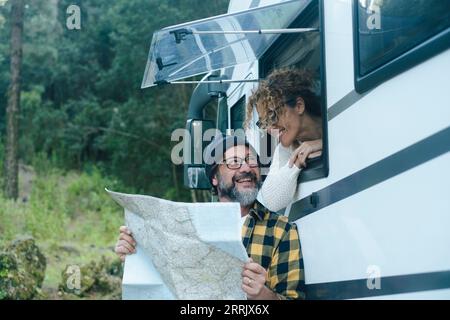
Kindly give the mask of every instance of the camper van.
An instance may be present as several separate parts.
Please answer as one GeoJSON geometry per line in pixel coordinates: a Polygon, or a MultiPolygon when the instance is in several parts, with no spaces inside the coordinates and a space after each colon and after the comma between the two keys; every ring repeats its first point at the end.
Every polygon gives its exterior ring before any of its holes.
{"type": "MultiPolygon", "coordinates": [[[[278,68],[299,68],[312,70],[316,76],[316,93],[320,98],[322,113],[323,150],[320,157],[309,162],[298,178],[299,197],[279,212],[297,224],[303,253],[307,299],[450,299],[450,2],[445,0],[296,0],[280,1],[258,0],[231,0],[226,14],[164,28],[154,34],[142,87],[197,83],[191,97],[186,122],[190,149],[184,163],[184,181],[187,188],[209,189],[202,161],[192,156],[209,144],[204,134],[209,128],[231,133],[243,128],[248,100],[260,81],[278,68]],[[213,109],[214,118],[206,117],[206,108],[213,109]]],[[[258,115],[254,109],[252,120],[245,132],[248,140],[266,161],[263,174],[267,173],[277,141],[257,127],[258,115]]]]}

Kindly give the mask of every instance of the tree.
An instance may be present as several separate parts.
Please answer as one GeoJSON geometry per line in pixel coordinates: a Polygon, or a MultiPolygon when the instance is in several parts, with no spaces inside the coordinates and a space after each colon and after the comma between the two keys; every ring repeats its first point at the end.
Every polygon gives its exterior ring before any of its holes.
{"type": "Polygon", "coordinates": [[[5,174],[5,196],[16,200],[18,196],[18,148],[19,132],[18,128],[19,124],[20,106],[20,93],[21,81],[20,81],[22,57],[22,39],[23,27],[24,5],[24,0],[12,0],[11,11],[11,61],[10,65],[11,77],[11,81],[8,93],[8,103],[6,112],[7,122],[7,126],[6,149],[4,166],[5,174]]]}

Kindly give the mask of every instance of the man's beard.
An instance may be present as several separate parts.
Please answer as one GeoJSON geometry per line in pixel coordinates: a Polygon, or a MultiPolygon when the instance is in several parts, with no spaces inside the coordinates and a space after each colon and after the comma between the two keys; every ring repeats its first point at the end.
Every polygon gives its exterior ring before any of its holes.
{"type": "Polygon", "coordinates": [[[258,192],[262,184],[260,180],[258,180],[255,174],[251,172],[247,172],[237,176],[233,176],[232,181],[228,186],[218,172],[218,176],[219,183],[218,188],[218,194],[224,197],[228,197],[231,201],[235,202],[239,202],[242,207],[247,207],[252,205],[255,201],[257,197],[258,192]],[[249,178],[255,183],[255,187],[251,188],[247,188],[247,190],[243,191],[238,191],[236,184],[236,180],[242,179],[249,178]]]}

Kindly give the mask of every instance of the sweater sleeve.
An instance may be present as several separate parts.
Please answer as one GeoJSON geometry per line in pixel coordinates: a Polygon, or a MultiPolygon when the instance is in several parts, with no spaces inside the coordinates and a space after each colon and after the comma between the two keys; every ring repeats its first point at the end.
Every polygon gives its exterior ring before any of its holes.
{"type": "Polygon", "coordinates": [[[261,188],[257,200],[270,210],[275,212],[284,208],[292,202],[298,186],[297,179],[301,169],[294,165],[289,169],[289,160],[291,153],[290,149],[284,147],[280,144],[278,144],[275,150],[269,172],[261,188]]]}

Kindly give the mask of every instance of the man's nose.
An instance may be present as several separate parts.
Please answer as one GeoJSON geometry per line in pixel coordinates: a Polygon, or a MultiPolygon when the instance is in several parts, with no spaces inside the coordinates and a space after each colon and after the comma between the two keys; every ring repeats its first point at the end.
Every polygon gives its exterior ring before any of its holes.
{"type": "Polygon", "coordinates": [[[251,170],[251,169],[247,162],[245,161],[243,161],[241,167],[239,171],[242,172],[250,172],[251,170]]]}

